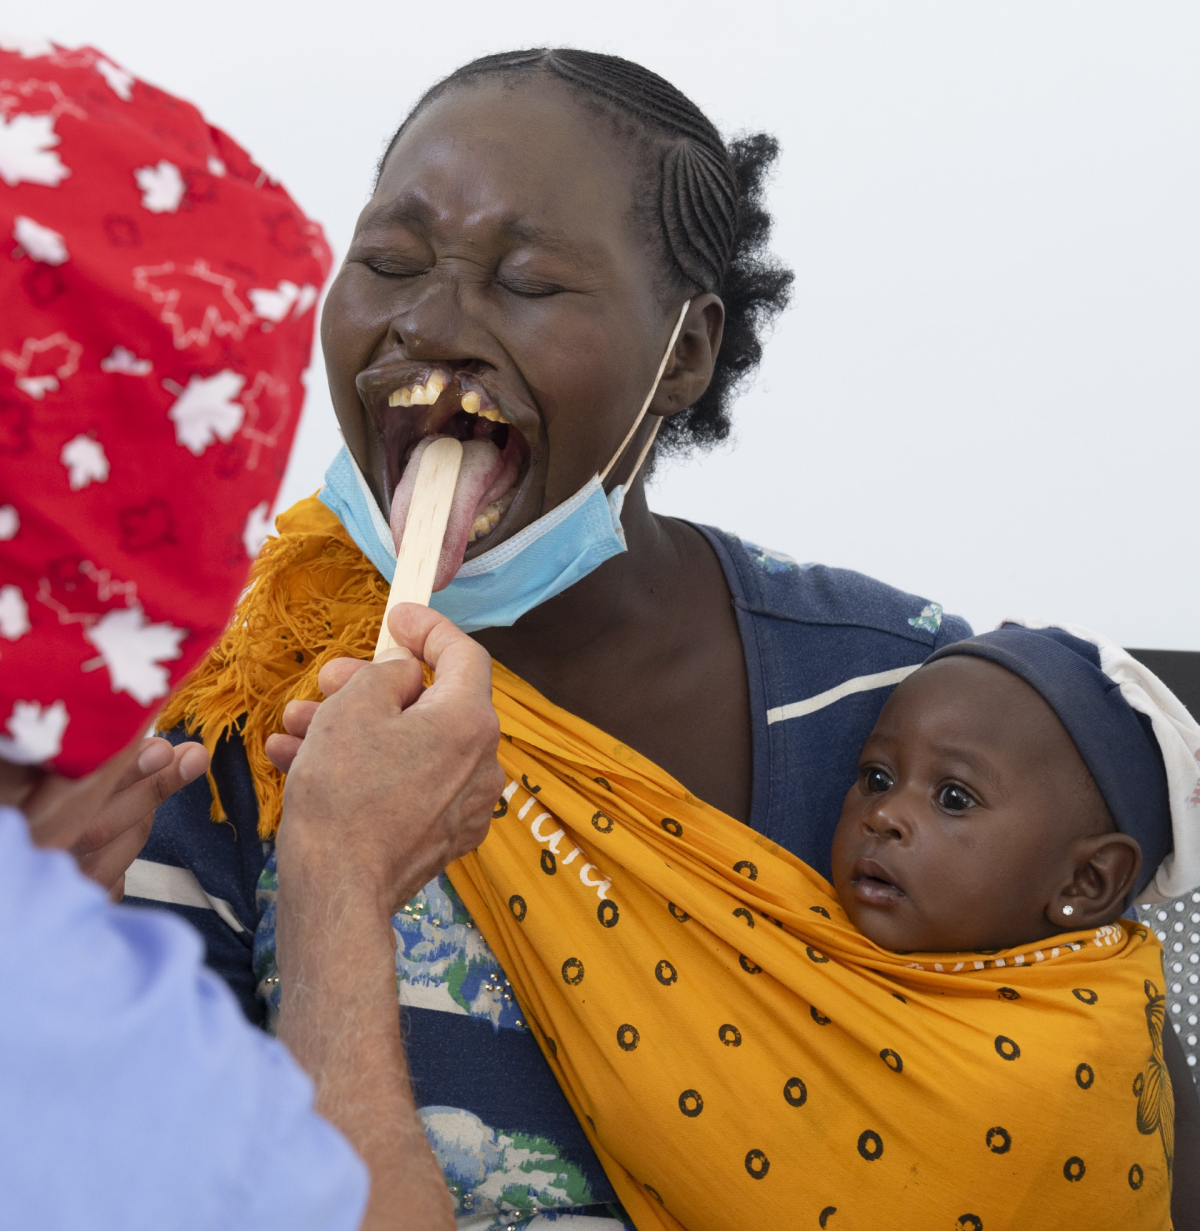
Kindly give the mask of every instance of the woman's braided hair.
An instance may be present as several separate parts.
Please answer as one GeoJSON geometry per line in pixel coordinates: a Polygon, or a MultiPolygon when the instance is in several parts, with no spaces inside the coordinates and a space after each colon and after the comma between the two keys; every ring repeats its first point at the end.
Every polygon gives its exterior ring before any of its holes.
{"type": "Polygon", "coordinates": [[[680,454],[723,441],[730,434],[729,402],[762,358],[762,334],[788,303],[793,274],[766,250],[772,220],[762,204],[764,181],[778,154],[778,141],[765,132],[739,137],[726,144],[713,124],[684,94],[654,72],[620,57],[580,50],[539,48],[484,56],[461,67],[424,93],[392,139],[380,162],[380,170],[405,128],[426,106],[451,89],[485,77],[544,74],[559,79],[638,142],[652,172],[642,178],[647,190],[634,209],[650,222],[668,294],[716,293],[723,301],[726,314],[723,340],[708,389],[690,408],[665,420],[658,441],[664,452],[680,454]]]}

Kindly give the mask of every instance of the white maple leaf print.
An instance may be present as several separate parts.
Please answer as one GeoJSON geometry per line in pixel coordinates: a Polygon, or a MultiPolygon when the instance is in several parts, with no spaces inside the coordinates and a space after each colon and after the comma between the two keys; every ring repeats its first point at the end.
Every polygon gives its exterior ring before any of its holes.
{"type": "Polygon", "coordinates": [[[257,317],[273,322],[279,322],[283,320],[298,298],[300,288],[289,280],[281,280],[276,289],[264,288],[254,288],[247,291],[257,317]]]}
{"type": "Polygon", "coordinates": [[[10,188],[24,182],[56,187],[71,173],[62,162],[55,148],[61,141],[54,129],[54,117],[47,114],[36,115],[19,113],[10,118],[0,115],[0,177],[10,188]]]}
{"type": "Polygon", "coordinates": [[[6,541],[12,539],[19,530],[20,520],[16,508],[10,504],[0,506],[0,541],[6,541]]]}
{"type": "Polygon", "coordinates": [[[20,587],[14,584],[0,586],[0,635],[10,641],[15,641],[29,632],[31,627],[28,614],[28,607],[20,587]]]}
{"type": "Polygon", "coordinates": [[[21,55],[24,58],[37,58],[53,55],[55,51],[54,43],[43,37],[6,33],[0,33],[0,50],[21,55]]]}
{"type": "Polygon", "coordinates": [[[69,256],[63,235],[48,227],[43,226],[32,219],[18,214],[14,221],[13,238],[29,256],[32,260],[52,265],[58,265],[66,262],[69,256]]]}
{"type": "Polygon", "coordinates": [[[68,469],[70,486],[73,491],[81,490],[93,482],[105,482],[109,475],[109,463],[102,445],[92,437],[82,434],[75,437],[62,447],[60,462],[68,469]]]}
{"type": "Polygon", "coordinates": [[[207,159],[207,168],[209,173],[217,177],[222,177],[226,174],[227,170],[225,163],[216,155],[209,155],[207,159]]]}
{"type": "Polygon", "coordinates": [[[60,381],[76,373],[83,347],[60,331],[41,339],[25,338],[20,356],[10,351],[0,351],[0,363],[9,368],[16,374],[14,382],[19,389],[38,400],[42,399],[47,391],[57,391],[60,381]]]}
{"type": "Polygon", "coordinates": [[[181,350],[193,345],[208,346],[214,336],[241,340],[254,320],[254,315],[237,293],[237,283],[234,278],[215,273],[202,258],[189,265],[177,266],[175,262],[166,262],[161,265],[136,267],[132,270],[135,289],[149,295],[154,302],[161,305],[160,320],[171,327],[175,347],[181,350]]]}
{"type": "Polygon", "coordinates": [[[12,713],[5,724],[9,734],[5,736],[0,735],[0,758],[21,765],[40,764],[58,755],[62,748],[62,738],[69,721],[69,715],[63,701],[59,700],[48,706],[42,706],[38,701],[14,701],[12,713]]]}
{"type": "Polygon", "coordinates": [[[248,515],[243,532],[242,539],[247,556],[252,560],[257,557],[271,530],[268,501],[262,501],[252,509],[248,515]]]}
{"type": "Polygon", "coordinates": [[[29,632],[31,627],[28,614],[28,607],[20,587],[14,584],[0,586],[0,635],[10,641],[15,641],[29,632]]]}
{"type": "Polygon", "coordinates": [[[319,288],[310,284],[306,284],[300,288],[295,308],[292,314],[293,319],[301,317],[317,300],[319,293],[319,288]]]}
{"type": "Polygon", "coordinates": [[[288,280],[281,280],[275,289],[265,288],[250,289],[248,293],[257,316],[267,321],[275,323],[281,322],[291,311],[293,318],[301,317],[316,301],[318,289],[311,285],[300,286],[288,280]]]}
{"type": "Polygon", "coordinates": [[[132,606],[109,611],[84,631],[84,636],[98,651],[103,664],[107,667],[114,692],[124,691],[144,706],[165,695],[169,685],[169,672],[160,663],[180,658],[180,643],[188,632],[167,623],[151,624],[147,622],[144,610],[138,602],[132,606]]]}
{"type": "Polygon", "coordinates": [[[185,183],[178,167],[164,158],[158,164],[135,169],[133,173],[138,186],[142,193],[142,206],[152,213],[177,212],[186,189],[185,183]]]}
{"type": "Polygon", "coordinates": [[[134,376],[143,376],[149,374],[153,368],[153,364],[151,360],[138,358],[133,351],[116,344],[110,355],[100,361],[101,370],[107,373],[116,373],[134,376]]]}
{"type": "Polygon", "coordinates": [[[132,74],[109,61],[101,58],[96,61],[94,67],[102,75],[109,86],[123,101],[130,101],[132,97],[132,87],[135,80],[132,74]]]}
{"type": "Polygon", "coordinates": [[[175,425],[177,442],[199,457],[216,438],[227,443],[242,426],[245,409],[236,399],[245,384],[245,377],[225,368],[211,377],[191,376],[186,387],[180,391],[176,401],[168,414],[175,425]]]}

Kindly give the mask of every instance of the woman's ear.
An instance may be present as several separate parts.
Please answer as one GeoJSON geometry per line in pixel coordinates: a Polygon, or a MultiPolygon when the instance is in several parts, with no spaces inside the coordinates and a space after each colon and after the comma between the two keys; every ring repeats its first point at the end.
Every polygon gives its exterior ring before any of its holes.
{"type": "Polygon", "coordinates": [[[725,316],[723,303],[716,295],[705,293],[692,299],[662,379],[648,413],[666,417],[685,409],[693,404],[702,396],[711,380],[723,333],[725,316]]]}
{"type": "Polygon", "coordinates": [[[1125,899],[1135,883],[1141,866],[1141,850],[1136,840],[1122,833],[1111,832],[1078,840],[1073,849],[1074,874],[1046,907],[1046,919],[1058,930],[1076,930],[1111,923],[1121,915],[1125,899]]]}

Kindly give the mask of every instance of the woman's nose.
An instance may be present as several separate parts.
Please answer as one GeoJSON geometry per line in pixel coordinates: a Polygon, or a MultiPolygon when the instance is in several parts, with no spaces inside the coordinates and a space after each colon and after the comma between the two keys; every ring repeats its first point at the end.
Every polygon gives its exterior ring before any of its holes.
{"type": "Polygon", "coordinates": [[[464,317],[459,289],[454,280],[435,269],[415,280],[417,284],[393,317],[390,327],[392,334],[406,355],[413,360],[444,360],[470,357],[466,335],[472,332],[464,317]]]}
{"type": "Polygon", "coordinates": [[[408,358],[428,361],[490,358],[489,336],[484,326],[466,306],[463,299],[476,299],[475,295],[466,294],[462,281],[453,272],[442,267],[434,267],[431,271],[414,280],[416,284],[396,310],[390,325],[391,332],[408,358]]]}

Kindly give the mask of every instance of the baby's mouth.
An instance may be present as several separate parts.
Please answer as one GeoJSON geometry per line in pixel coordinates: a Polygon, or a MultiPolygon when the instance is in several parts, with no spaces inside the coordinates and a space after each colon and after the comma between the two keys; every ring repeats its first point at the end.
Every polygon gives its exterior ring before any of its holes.
{"type": "Polygon", "coordinates": [[[873,859],[861,859],[854,866],[850,883],[855,895],[865,904],[877,906],[890,906],[906,898],[905,892],[890,877],[890,873],[873,859]]]}
{"type": "Polygon", "coordinates": [[[529,471],[530,449],[524,435],[498,405],[471,366],[427,365],[421,368],[407,364],[401,369],[365,371],[358,377],[359,393],[375,421],[384,459],[384,489],[390,503],[390,527],[398,551],[407,521],[421,456],[433,439],[447,435],[463,442],[463,458],[433,588],[438,591],[448,585],[460,567],[469,545],[491,537],[507,516],[529,471]]]}

